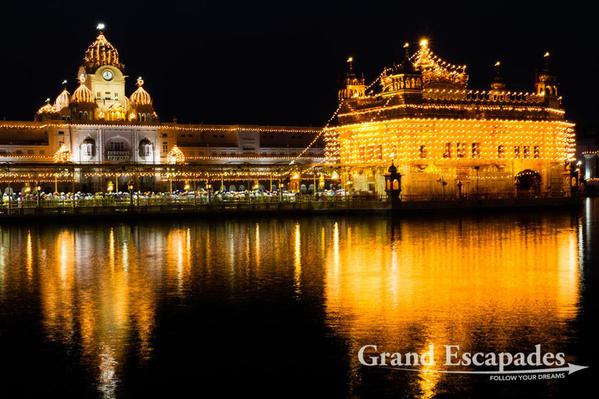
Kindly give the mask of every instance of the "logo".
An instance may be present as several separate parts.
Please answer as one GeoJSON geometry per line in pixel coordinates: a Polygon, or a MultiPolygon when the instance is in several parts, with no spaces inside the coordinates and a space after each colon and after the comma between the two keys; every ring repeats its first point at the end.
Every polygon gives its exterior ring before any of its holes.
{"type": "Polygon", "coordinates": [[[362,365],[368,367],[381,367],[398,371],[452,374],[467,374],[488,376],[490,381],[509,381],[559,379],[589,367],[566,362],[566,357],[563,352],[543,352],[541,344],[534,345],[534,351],[513,353],[509,352],[470,352],[462,351],[459,345],[443,345],[440,351],[432,344],[423,352],[389,352],[379,351],[378,345],[365,345],[359,349],[358,358],[362,365]]]}

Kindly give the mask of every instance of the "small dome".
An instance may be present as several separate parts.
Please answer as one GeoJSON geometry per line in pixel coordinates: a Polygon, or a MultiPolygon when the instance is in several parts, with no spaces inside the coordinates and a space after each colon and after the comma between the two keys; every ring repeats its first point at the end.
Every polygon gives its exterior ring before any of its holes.
{"type": "Polygon", "coordinates": [[[71,101],[74,103],[87,103],[85,104],[95,103],[93,94],[89,88],[82,82],[81,82],[79,87],[75,90],[72,96],[71,101]]]}
{"type": "Polygon", "coordinates": [[[66,87],[57,97],[54,104],[54,108],[55,108],[57,112],[59,112],[63,109],[68,107],[70,103],[70,94],[67,90],[66,87]]]}
{"type": "Polygon", "coordinates": [[[119,69],[123,69],[123,65],[120,63],[119,56],[117,49],[107,40],[102,31],[101,30],[96,39],[88,48],[85,53],[84,60],[84,64],[87,69],[93,71],[99,67],[108,65],[113,66],[119,69]]]}
{"type": "Polygon", "coordinates": [[[41,107],[39,109],[37,112],[38,115],[43,114],[54,114],[57,112],[53,105],[51,104],[49,99],[47,99],[45,104],[41,107]]]}
{"type": "Polygon", "coordinates": [[[392,162],[391,166],[388,168],[388,172],[391,174],[395,174],[397,171],[397,169],[393,162],[392,162]]]}
{"type": "Polygon", "coordinates": [[[152,105],[152,101],[151,97],[147,91],[142,87],[144,83],[143,79],[141,77],[137,79],[137,84],[138,88],[132,93],[130,97],[130,101],[134,106],[143,105],[152,105]]]}

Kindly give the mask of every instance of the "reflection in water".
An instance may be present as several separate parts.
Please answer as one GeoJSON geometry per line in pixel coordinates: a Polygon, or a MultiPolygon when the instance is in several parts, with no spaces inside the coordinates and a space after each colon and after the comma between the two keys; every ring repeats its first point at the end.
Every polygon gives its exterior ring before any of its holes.
{"type": "MultiPolygon", "coordinates": [[[[341,226],[339,254],[332,253],[326,265],[326,301],[330,322],[351,339],[350,352],[355,353],[365,344],[378,344],[390,351],[424,351],[431,342],[439,347],[445,344],[458,344],[465,350],[486,350],[509,347],[511,341],[524,328],[534,326],[528,337],[529,342],[551,342],[561,325],[575,316],[578,303],[579,285],[576,226],[570,226],[570,218],[566,217],[553,223],[546,221],[529,225],[484,224],[474,220],[437,223],[433,229],[428,222],[402,223],[394,237],[389,237],[386,224],[341,226]],[[483,347],[476,348],[472,332],[484,337],[483,347]],[[358,240],[345,239],[351,234],[362,239],[358,240]],[[336,266],[338,256],[342,267],[336,266]]],[[[422,372],[420,376],[421,397],[432,397],[441,374],[422,372]]],[[[442,350],[437,350],[437,364],[442,364],[442,350]]],[[[354,356],[354,369],[359,368],[354,356]]],[[[333,240],[337,240],[335,230],[333,240]]]]}
{"type": "MultiPolygon", "coordinates": [[[[277,293],[276,301],[283,303],[288,297],[318,304],[313,316],[347,345],[348,372],[346,377],[350,391],[358,390],[368,377],[358,363],[356,353],[363,344],[376,344],[388,351],[425,351],[429,345],[458,344],[465,350],[511,349],[514,338],[526,331],[526,339],[517,350],[526,350],[539,341],[550,346],[579,311],[580,272],[579,257],[581,243],[590,239],[590,228],[569,215],[546,217],[501,217],[485,220],[468,218],[439,221],[430,219],[402,221],[396,224],[386,219],[304,219],[297,222],[285,221],[199,223],[165,226],[154,225],[30,229],[0,228],[0,306],[5,307],[9,296],[39,296],[45,336],[51,341],[81,352],[81,361],[93,371],[98,393],[107,398],[117,397],[124,383],[123,367],[134,358],[140,368],[152,360],[155,349],[152,338],[159,332],[158,307],[174,298],[189,300],[208,291],[217,292],[223,301],[277,293]],[[39,286],[39,292],[25,290],[28,286],[39,286]]],[[[444,376],[423,370],[410,382],[412,391],[419,397],[430,398],[440,392],[444,376]]]]}

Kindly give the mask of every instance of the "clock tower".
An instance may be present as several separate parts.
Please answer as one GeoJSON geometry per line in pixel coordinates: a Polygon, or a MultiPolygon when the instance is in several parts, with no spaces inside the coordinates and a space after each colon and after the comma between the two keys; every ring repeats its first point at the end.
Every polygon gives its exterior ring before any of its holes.
{"type": "Polygon", "coordinates": [[[125,94],[125,75],[123,74],[124,66],[120,61],[118,51],[106,38],[103,31],[105,25],[101,24],[98,27],[99,33],[96,39],[88,48],[85,53],[83,65],[79,69],[78,75],[79,81],[83,81],[93,94],[97,106],[95,112],[94,119],[115,121],[127,119],[127,115],[128,101],[125,94]]]}

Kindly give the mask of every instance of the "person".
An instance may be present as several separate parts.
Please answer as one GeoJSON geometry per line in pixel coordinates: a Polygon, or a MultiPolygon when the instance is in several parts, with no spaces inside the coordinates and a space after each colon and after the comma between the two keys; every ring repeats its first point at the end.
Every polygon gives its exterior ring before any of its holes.
{"type": "Polygon", "coordinates": [[[462,188],[463,184],[462,184],[461,180],[458,180],[457,185],[458,195],[458,199],[461,199],[462,197],[462,188]]]}

